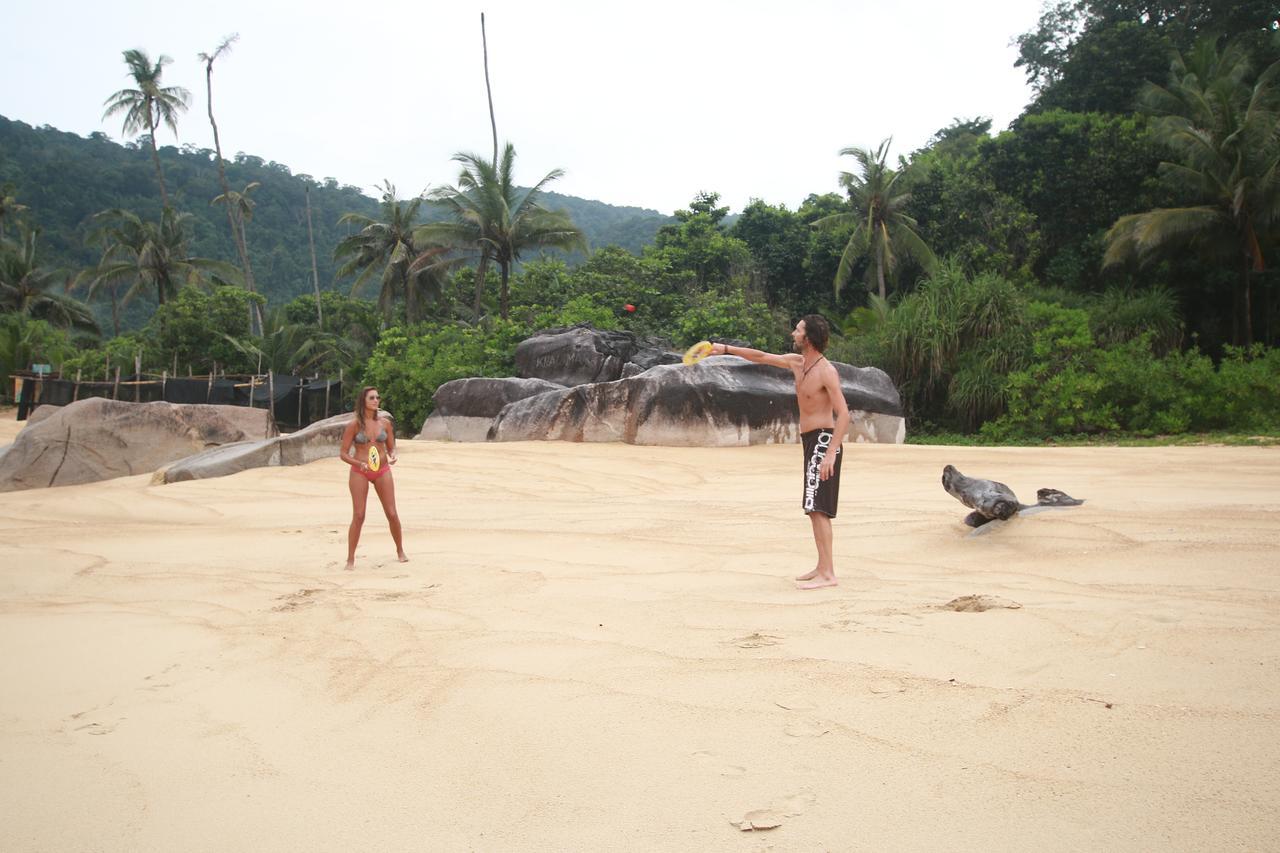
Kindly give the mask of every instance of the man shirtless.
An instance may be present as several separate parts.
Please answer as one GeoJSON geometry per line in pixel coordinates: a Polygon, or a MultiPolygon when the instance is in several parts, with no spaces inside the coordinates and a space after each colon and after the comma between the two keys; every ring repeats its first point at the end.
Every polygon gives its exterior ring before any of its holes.
{"type": "Polygon", "coordinates": [[[807,315],[797,323],[791,335],[796,353],[782,355],[718,343],[713,345],[712,353],[737,356],[750,361],[789,369],[794,375],[799,411],[799,426],[804,452],[804,486],[802,496],[802,508],[810,519],[818,556],[817,565],[813,570],[796,578],[801,589],[813,589],[837,585],[833,561],[831,520],[836,516],[843,440],[849,429],[850,416],[837,371],[823,354],[829,338],[829,325],[821,315],[807,315]]]}

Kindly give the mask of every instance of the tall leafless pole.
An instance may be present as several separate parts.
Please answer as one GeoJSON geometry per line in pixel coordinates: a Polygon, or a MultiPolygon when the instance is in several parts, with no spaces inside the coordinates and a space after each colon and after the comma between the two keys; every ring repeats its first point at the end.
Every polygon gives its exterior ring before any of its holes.
{"type": "Polygon", "coordinates": [[[321,305],[321,297],[318,276],[318,270],[312,223],[312,218],[309,194],[309,185],[304,185],[304,190],[306,202],[306,212],[311,258],[313,270],[313,284],[315,293],[318,328],[323,329],[323,319],[321,305]]]}
{"type": "Polygon", "coordinates": [[[488,65],[487,42],[484,14],[482,11],[481,18],[485,78],[493,137],[493,163],[496,171],[498,160],[498,138],[496,130],[496,120],[494,112],[488,65]]]}
{"type": "MultiPolygon", "coordinates": [[[[238,34],[232,34],[224,39],[212,54],[200,53],[199,58],[206,64],[207,100],[207,110],[214,137],[216,157],[219,179],[223,193],[222,197],[224,201],[233,238],[244,274],[246,289],[250,292],[257,292],[244,236],[243,223],[238,209],[234,201],[226,174],[220,143],[220,138],[212,107],[212,74],[214,61],[224,54],[230,51],[231,47],[238,39],[238,34]]],[[[256,321],[257,330],[261,330],[262,319],[255,302],[248,309],[250,334],[254,334],[256,321]]]]}

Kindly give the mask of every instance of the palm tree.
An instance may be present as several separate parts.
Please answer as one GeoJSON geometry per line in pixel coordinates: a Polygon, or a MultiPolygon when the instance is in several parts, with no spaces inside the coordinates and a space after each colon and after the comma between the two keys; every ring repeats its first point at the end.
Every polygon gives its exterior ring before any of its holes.
{"type": "Polygon", "coordinates": [[[872,262],[869,272],[874,269],[880,299],[886,299],[886,277],[893,275],[903,254],[913,259],[931,273],[937,262],[932,252],[915,231],[916,221],[904,212],[912,195],[897,186],[906,169],[895,170],[886,165],[891,138],[883,141],[875,152],[853,146],[840,151],[841,156],[853,156],[859,165],[859,174],[843,172],[839,181],[848,193],[853,210],[824,217],[814,222],[812,226],[833,230],[853,228],[842,254],[833,284],[836,297],[851,276],[857,262],[870,255],[872,262]]]}
{"type": "Polygon", "coordinates": [[[348,369],[360,359],[362,347],[356,340],[333,333],[323,331],[303,323],[289,323],[283,306],[266,313],[262,334],[251,341],[244,341],[225,335],[226,340],[241,353],[250,358],[257,357],[262,365],[275,373],[303,375],[322,370],[325,366],[346,365],[348,369]]]}
{"type": "Polygon", "coordinates": [[[423,198],[418,197],[405,201],[398,199],[394,185],[387,180],[382,188],[382,212],[380,220],[355,212],[344,214],[339,221],[339,225],[357,225],[360,230],[342,240],[334,251],[335,259],[343,262],[337,272],[338,277],[359,273],[350,291],[354,297],[376,272],[380,271],[380,286],[377,303],[386,318],[390,318],[399,299],[404,298],[408,322],[415,322],[422,318],[426,302],[441,297],[441,276],[451,263],[447,247],[425,247],[414,235],[423,198]]]}
{"type": "MultiPolygon", "coordinates": [[[[211,54],[201,52],[198,57],[206,66],[207,110],[215,144],[215,156],[222,193],[218,199],[231,199],[233,195],[226,174],[218,127],[214,117],[212,103],[212,81],[213,63],[220,57],[230,51],[232,46],[239,38],[238,34],[232,34],[224,39],[211,54]]],[[[228,203],[225,207],[233,238],[243,271],[246,288],[251,292],[256,292],[255,282],[247,249],[243,219],[251,217],[251,204],[249,217],[241,217],[237,205],[228,203]]],[[[259,310],[257,302],[252,302],[250,312],[250,334],[254,327],[254,312],[259,310]]],[[[256,314],[257,326],[261,330],[262,318],[260,312],[256,314]]],[[[246,188],[244,195],[248,194],[250,188],[258,186],[256,182],[246,188]]]]}
{"type": "Polygon", "coordinates": [[[36,247],[39,230],[19,225],[17,240],[0,239],[0,312],[46,320],[55,325],[97,332],[98,327],[88,306],[56,290],[59,284],[68,278],[59,271],[39,266],[36,247]]]}
{"type": "Polygon", "coordinates": [[[97,225],[91,234],[90,241],[102,243],[104,249],[99,264],[82,275],[81,281],[88,284],[90,298],[103,286],[127,281],[129,286],[122,300],[125,304],[142,292],[153,291],[160,306],[185,285],[197,286],[206,283],[238,283],[239,272],[234,265],[225,262],[190,256],[186,226],[193,216],[164,207],[159,222],[148,222],[129,211],[113,209],[96,214],[93,218],[97,225]]]}
{"type": "Polygon", "coordinates": [[[497,263],[501,272],[500,311],[503,320],[509,315],[509,281],[512,265],[529,249],[555,248],[564,250],[587,249],[585,236],[567,214],[543,208],[538,198],[546,185],[562,176],[564,171],[556,169],[548,173],[530,189],[516,187],[513,178],[515,148],[508,142],[500,161],[493,163],[475,154],[461,153],[452,158],[463,164],[457,186],[440,187],[429,194],[429,201],[446,212],[450,221],[422,225],[415,233],[427,244],[471,251],[478,254],[475,312],[479,315],[484,276],[489,262],[497,263]]]}
{"type": "Polygon", "coordinates": [[[27,206],[17,202],[15,191],[12,184],[6,183],[0,190],[0,239],[5,238],[5,222],[14,220],[16,216],[27,210],[27,206]]]}
{"type": "Polygon", "coordinates": [[[1152,126],[1157,137],[1174,155],[1178,162],[1161,162],[1161,173],[1175,177],[1199,203],[1181,207],[1160,208],[1119,218],[1107,233],[1104,267],[1135,259],[1142,263],[1188,245],[1204,258],[1219,259],[1236,267],[1239,273],[1234,293],[1233,338],[1236,344],[1252,342],[1251,276],[1264,271],[1266,253],[1280,223],[1280,99],[1276,90],[1280,62],[1273,63],[1250,84],[1251,69],[1248,53],[1238,41],[1218,50],[1213,39],[1200,40],[1187,58],[1175,55],[1167,87],[1147,83],[1139,97],[1144,110],[1157,117],[1152,126]]]}
{"type": "Polygon", "coordinates": [[[162,87],[161,80],[163,66],[173,61],[167,56],[161,55],[153,65],[145,52],[139,49],[131,49],[123,52],[124,59],[137,86],[135,89],[123,89],[110,96],[105,103],[104,120],[117,113],[124,112],[123,132],[127,135],[134,135],[145,129],[148,134],[164,207],[168,207],[169,203],[156,141],[156,133],[160,123],[164,123],[176,134],[177,115],[187,109],[190,93],[183,87],[162,87]]]}
{"type": "MultiPolygon", "coordinates": [[[[245,281],[247,291],[255,292],[248,261],[245,222],[252,220],[255,203],[251,197],[251,193],[262,185],[255,180],[246,185],[243,191],[228,190],[211,200],[210,204],[221,204],[228,210],[233,229],[237,232],[235,236],[238,250],[241,254],[242,266],[246,276],[245,281]]],[[[249,330],[251,335],[262,329],[262,317],[260,307],[256,301],[251,301],[249,312],[249,330]]]]}

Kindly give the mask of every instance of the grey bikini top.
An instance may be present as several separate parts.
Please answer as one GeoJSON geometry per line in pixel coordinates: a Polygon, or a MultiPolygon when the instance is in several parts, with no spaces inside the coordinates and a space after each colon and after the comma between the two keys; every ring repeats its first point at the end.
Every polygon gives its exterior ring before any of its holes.
{"type": "MultiPolygon", "coordinates": [[[[356,443],[361,444],[368,443],[368,439],[362,429],[355,435],[354,440],[356,443]]],[[[381,443],[385,443],[387,439],[387,434],[385,428],[382,428],[378,434],[377,441],[381,443]]]]}

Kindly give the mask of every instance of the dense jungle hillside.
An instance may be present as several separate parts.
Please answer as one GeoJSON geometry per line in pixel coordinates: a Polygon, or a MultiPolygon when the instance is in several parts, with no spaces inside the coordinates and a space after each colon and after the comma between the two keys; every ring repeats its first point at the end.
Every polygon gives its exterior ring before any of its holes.
{"type": "MultiPolygon", "coordinates": [[[[146,220],[158,217],[162,206],[156,192],[154,169],[145,139],[121,146],[102,132],[83,137],[47,126],[35,127],[0,116],[0,186],[19,187],[19,201],[28,208],[40,230],[41,264],[73,270],[94,264],[102,252],[89,241],[93,215],[108,209],[132,210],[146,220]]],[[[321,289],[350,287],[336,282],[333,249],[352,229],[337,222],[348,211],[376,217],[379,201],[361,188],[339,183],[335,178],[293,173],[287,165],[240,152],[226,162],[228,183],[237,191],[257,181],[251,196],[255,205],[245,233],[258,287],[273,305],[312,291],[306,216],[307,189],[309,193],[321,289]]],[[[222,208],[210,202],[221,193],[213,150],[188,145],[160,147],[159,153],[176,208],[194,214],[191,250],[197,256],[236,262],[236,252],[222,208]]],[[[652,242],[658,229],[674,219],[652,210],[617,206],[547,191],[542,197],[546,207],[567,212],[594,248],[615,244],[636,253],[652,242]]],[[[424,221],[432,218],[434,211],[423,205],[424,221]]]]}

